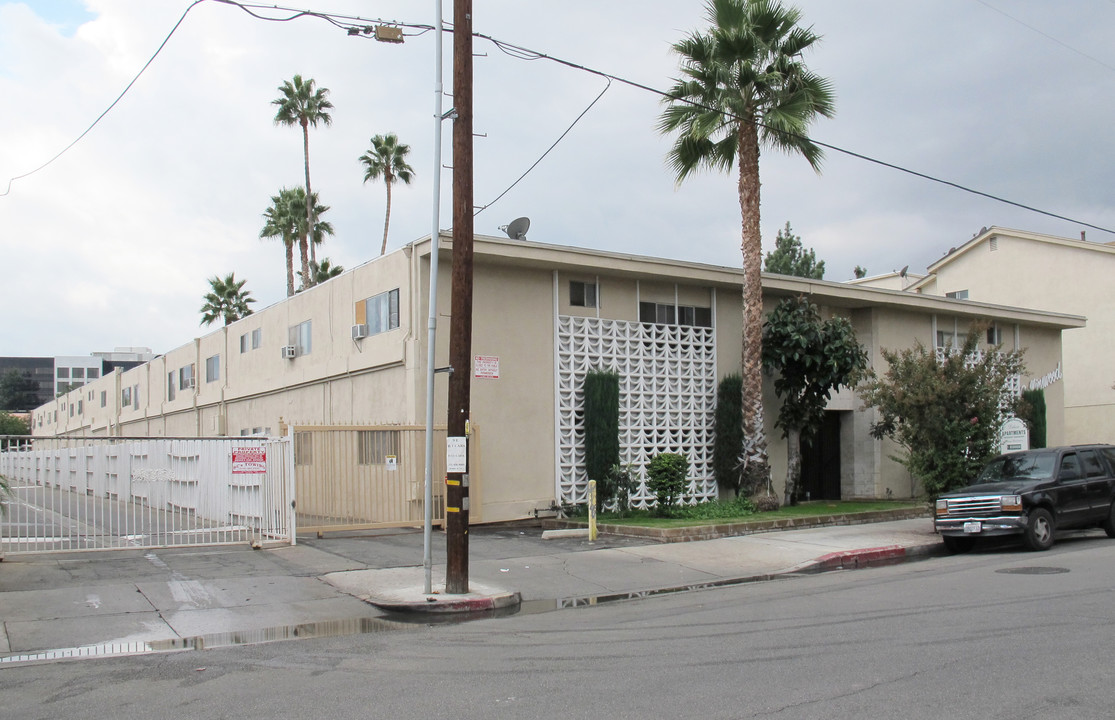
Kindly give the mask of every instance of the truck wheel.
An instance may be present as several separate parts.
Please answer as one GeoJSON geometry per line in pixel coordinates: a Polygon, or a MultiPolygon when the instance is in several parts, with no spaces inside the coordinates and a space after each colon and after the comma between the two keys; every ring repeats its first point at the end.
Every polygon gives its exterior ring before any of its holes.
{"type": "Polygon", "coordinates": [[[1054,521],[1049,511],[1043,508],[1037,508],[1031,511],[1024,535],[1026,544],[1032,551],[1043,551],[1048,549],[1054,544],[1054,521]]]}
{"type": "Polygon", "coordinates": [[[1109,538],[1115,538],[1115,502],[1113,502],[1109,509],[1109,511],[1105,520],[1101,526],[1109,538]]]}
{"type": "Polygon", "coordinates": [[[965,553],[971,550],[974,545],[975,538],[971,537],[955,536],[950,536],[944,535],[942,539],[948,553],[953,554],[965,553]]]}

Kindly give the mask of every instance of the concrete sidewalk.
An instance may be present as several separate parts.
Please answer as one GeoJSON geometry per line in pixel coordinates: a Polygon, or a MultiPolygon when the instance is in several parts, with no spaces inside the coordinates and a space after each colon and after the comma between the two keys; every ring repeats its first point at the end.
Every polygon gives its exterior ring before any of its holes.
{"type": "MultiPolygon", "coordinates": [[[[222,636],[232,643],[350,632],[373,619],[388,621],[390,616],[368,602],[424,602],[421,531],[391,531],[299,540],[299,544],[254,551],[246,546],[161,550],[9,556],[0,566],[0,665],[17,661],[116,652],[214,646],[222,636]]],[[[647,543],[638,539],[604,536],[590,544],[586,538],[542,539],[539,526],[470,529],[470,588],[479,599],[515,594],[514,601],[561,600],[727,583],[778,575],[901,560],[942,550],[929,518],[784,531],[675,544],[647,543]]],[[[444,584],[444,535],[434,536],[435,589],[444,584]]]]}

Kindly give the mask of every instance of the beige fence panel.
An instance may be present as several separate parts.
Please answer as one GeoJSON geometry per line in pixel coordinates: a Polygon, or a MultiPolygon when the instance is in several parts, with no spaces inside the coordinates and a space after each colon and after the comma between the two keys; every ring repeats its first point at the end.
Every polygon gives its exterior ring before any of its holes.
{"type": "MultiPolygon", "coordinates": [[[[424,522],[425,432],[423,426],[378,425],[374,426],[296,426],[292,428],[297,522],[298,531],[322,533],[328,531],[421,526],[424,522]]],[[[445,525],[445,429],[434,429],[433,507],[431,516],[436,524],[445,525]]]]}
{"type": "Polygon", "coordinates": [[[258,438],[55,438],[0,437],[0,474],[10,488],[0,520],[0,552],[9,553],[164,547],[252,542],[294,542],[289,495],[289,440],[258,438]]]}

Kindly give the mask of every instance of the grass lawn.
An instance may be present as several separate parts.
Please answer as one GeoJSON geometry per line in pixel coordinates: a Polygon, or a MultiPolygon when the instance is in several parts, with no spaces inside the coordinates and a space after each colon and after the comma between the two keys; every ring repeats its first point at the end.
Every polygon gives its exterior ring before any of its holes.
{"type": "Polygon", "coordinates": [[[730,516],[703,519],[693,518],[668,518],[652,517],[648,512],[642,511],[627,517],[619,517],[612,513],[600,513],[597,520],[598,524],[605,524],[665,528],[697,526],[795,518],[804,518],[826,515],[861,513],[926,507],[924,502],[876,501],[811,501],[792,506],[785,506],[775,511],[750,513],[730,516]]]}

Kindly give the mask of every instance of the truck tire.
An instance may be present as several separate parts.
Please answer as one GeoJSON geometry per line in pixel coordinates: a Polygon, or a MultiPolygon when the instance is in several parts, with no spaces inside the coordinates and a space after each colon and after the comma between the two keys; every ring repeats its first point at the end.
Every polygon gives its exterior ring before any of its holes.
{"type": "Polygon", "coordinates": [[[1106,534],[1110,538],[1115,538],[1115,501],[1109,508],[1109,511],[1105,520],[1102,525],[1102,527],[1106,534]]]}
{"type": "Polygon", "coordinates": [[[1054,544],[1054,522],[1051,513],[1044,508],[1036,508],[1030,512],[1029,519],[1024,535],[1025,543],[1032,551],[1043,551],[1048,549],[1054,544]]]}

